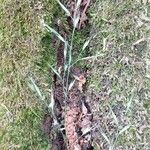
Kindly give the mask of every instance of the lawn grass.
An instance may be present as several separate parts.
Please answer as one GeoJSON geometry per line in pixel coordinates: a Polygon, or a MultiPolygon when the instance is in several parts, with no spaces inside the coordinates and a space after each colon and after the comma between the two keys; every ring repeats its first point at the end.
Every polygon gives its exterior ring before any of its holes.
{"type": "Polygon", "coordinates": [[[97,0],[91,9],[91,14],[93,27],[91,31],[91,36],[96,35],[95,39],[91,43],[91,51],[94,56],[102,55],[94,59],[91,75],[88,81],[90,94],[89,98],[96,103],[92,110],[95,112],[95,119],[98,120],[97,129],[99,130],[99,134],[95,135],[99,140],[101,144],[101,149],[127,150],[131,149],[142,150],[150,149],[149,134],[150,129],[149,124],[150,113],[149,108],[150,89],[149,66],[150,56],[149,43],[150,27],[149,29],[150,21],[149,10],[150,4],[145,1],[133,1],[129,0],[123,1],[97,0]],[[121,135],[117,138],[118,134],[122,129],[126,129],[121,135]]]}
{"type": "MultiPolygon", "coordinates": [[[[33,77],[36,83],[40,88],[42,92],[46,97],[50,98],[51,77],[50,77],[48,64],[52,65],[56,63],[55,49],[52,45],[52,35],[44,30],[40,23],[40,19],[44,19],[47,24],[51,26],[57,30],[57,20],[64,22],[64,19],[61,12],[59,7],[55,0],[45,0],[38,2],[32,2],[28,0],[14,1],[5,0],[0,2],[0,20],[1,18],[0,27],[0,43],[1,41],[0,50],[0,89],[1,87],[0,96],[0,127],[1,125],[0,134],[0,149],[17,149],[22,150],[33,149],[38,150],[45,149],[43,150],[50,148],[47,141],[41,130],[41,125],[44,112],[43,105],[36,96],[29,88],[27,83],[29,77],[33,77]]],[[[75,49],[80,49],[82,45],[85,41],[83,32],[81,33],[76,33],[75,37],[75,41],[76,45],[75,49]]]]}
{"type": "MultiPolygon", "coordinates": [[[[149,139],[149,132],[150,104],[149,100],[150,90],[150,54],[148,49],[149,43],[149,16],[148,12],[150,7],[146,1],[133,1],[129,0],[123,1],[98,0],[91,5],[90,15],[91,17],[91,36],[96,35],[94,39],[90,44],[90,55],[96,56],[100,54],[102,56],[94,59],[92,67],[91,63],[82,61],[77,64],[81,67],[91,67],[91,75],[88,79],[88,89],[89,99],[94,102],[93,112],[95,112],[95,117],[98,123],[97,128],[99,130],[98,137],[102,145],[101,149],[110,149],[113,145],[115,150],[127,150],[131,149],[148,150],[150,146],[149,139]],[[131,125],[117,138],[118,132],[129,125],[131,125]],[[99,99],[98,104],[93,98],[99,99]]],[[[41,130],[41,123],[44,111],[39,102],[37,103],[38,98],[30,91],[26,83],[29,76],[33,77],[38,85],[47,96],[49,96],[50,80],[47,64],[55,64],[55,50],[52,46],[51,35],[41,29],[39,18],[44,18],[48,24],[55,28],[56,23],[58,18],[54,19],[60,12],[56,4],[55,0],[43,0],[39,3],[32,3],[28,0],[15,1],[5,0],[1,0],[0,3],[0,57],[0,136],[0,148],[5,150],[9,149],[28,150],[26,149],[44,150],[49,149],[48,143],[41,130]]],[[[87,34],[88,31],[85,29],[75,35],[75,47],[74,60],[80,51],[84,42],[88,39],[87,34]]],[[[83,52],[82,57],[88,56],[86,52],[83,52]]],[[[61,17],[59,21],[63,22],[65,18],[61,17]]]]}
{"type": "Polygon", "coordinates": [[[45,65],[48,63],[53,63],[54,58],[54,54],[49,42],[47,43],[48,40],[51,40],[49,36],[45,41],[47,34],[41,27],[40,22],[40,18],[44,17],[45,20],[50,24],[52,23],[53,13],[56,13],[57,9],[55,9],[56,5],[56,1],[44,1],[32,3],[28,0],[14,1],[4,0],[0,2],[0,68],[0,149],[6,150],[11,149],[27,150],[28,149],[44,149],[44,150],[48,148],[48,144],[42,133],[41,128],[41,123],[44,111],[41,107],[40,103],[38,103],[37,98],[31,91],[28,87],[27,83],[28,77],[32,76],[36,80],[37,84],[41,87],[46,94],[49,94],[49,86],[47,82],[48,74],[45,74],[44,70],[48,70],[48,66],[45,65]]]}

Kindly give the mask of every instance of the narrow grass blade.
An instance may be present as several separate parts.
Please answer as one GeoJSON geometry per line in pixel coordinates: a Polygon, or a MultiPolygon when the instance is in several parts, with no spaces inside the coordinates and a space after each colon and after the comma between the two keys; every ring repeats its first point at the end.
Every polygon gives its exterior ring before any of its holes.
{"type": "Polygon", "coordinates": [[[64,48],[64,58],[66,61],[67,55],[68,42],[66,40],[64,48]]]}
{"type": "Polygon", "coordinates": [[[61,79],[62,79],[60,75],[56,69],[54,69],[51,65],[50,67],[55,74],[61,79]]]}
{"type": "Polygon", "coordinates": [[[133,91],[129,99],[129,102],[127,104],[126,115],[128,113],[132,104],[134,96],[134,95],[133,91]]]}
{"type": "Polygon", "coordinates": [[[68,69],[70,66],[69,65],[70,65],[72,61],[72,56],[70,51],[69,53],[69,61],[68,62],[69,66],[68,64],[68,69]]]}
{"type": "Polygon", "coordinates": [[[112,106],[109,106],[111,113],[117,126],[119,125],[118,120],[111,107],[112,106]]]}
{"type": "Polygon", "coordinates": [[[82,0],[78,0],[76,5],[76,9],[78,9],[80,7],[82,0]]]}
{"type": "Polygon", "coordinates": [[[62,67],[61,66],[59,67],[57,72],[59,73],[57,74],[61,74],[62,70],[62,67]]]}
{"type": "Polygon", "coordinates": [[[102,132],[100,132],[101,134],[108,143],[110,144],[110,141],[104,132],[100,131],[102,132]]]}
{"type": "Polygon", "coordinates": [[[81,15],[77,15],[73,20],[74,28],[76,28],[79,22],[80,16],[81,15]]]}
{"type": "Polygon", "coordinates": [[[119,130],[121,131],[117,134],[120,135],[124,132],[128,130],[131,126],[132,125],[128,125],[126,126],[121,130],[119,130]]]}
{"type": "MultiPolygon", "coordinates": [[[[77,59],[74,64],[79,61],[82,60],[84,60],[84,58],[82,58],[80,59],[82,52],[85,50],[89,43],[91,39],[91,38],[85,42],[82,48],[82,49],[79,54],[77,59]]],[[[88,57],[87,58],[88,60],[88,57]]]]}
{"type": "Polygon", "coordinates": [[[55,101],[54,100],[53,91],[51,87],[51,101],[48,107],[49,108],[53,111],[54,109],[55,101]]]}
{"type": "Polygon", "coordinates": [[[44,25],[49,32],[51,32],[56,36],[63,42],[65,43],[66,42],[64,38],[55,30],[46,24],[44,25]]]}
{"type": "Polygon", "coordinates": [[[66,12],[67,16],[71,16],[71,14],[67,8],[58,0],[57,1],[63,10],[66,12]]]}
{"type": "Polygon", "coordinates": [[[43,102],[44,98],[44,97],[41,92],[39,88],[35,83],[35,82],[31,76],[30,79],[31,85],[29,82],[28,84],[30,88],[38,94],[39,97],[43,102]]]}
{"type": "Polygon", "coordinates": [[[93,59],[97,57],[98,56],[88,56],[90,57],[85,57],[78,60],[84,60],[93,59]]]}
{"type": "Polygon", "coordinates": [[[103,51],[105,51],[107,46],[107,38],[103,38],[103,51]]]}
{"type": "Polygon", "coordinates": [[[92,131],[90,130],[93,128],[88,128],[90,127],[86,128],[83,130],[82,128],[82,135],[84,135],[92,131]]]}
{"type": "Polygon", "coordinates": [[[68,90],[69,92],[71,90],[75,82],[75,80],[73,80],[70,84],[68,90]]]}
{"type": "Polygon", "coordinates": [[[94,60],[98,58],[99,57],[105,56],[103,55],[105,54],[100,54],[98,55],[86,57],[81,58],[76,60],[76,61],[71,64],[71,66],[74,66],[77,62],[85,60],[93,59],[94,60]]]}
{"type": "Polygon", "coordinates": [[[7,106],[2,103],[1,106],[8,112],[12,114],[9,110],[7,106]]]}
{"type": "Polygon", "coordinates": [[[82,48],[82,51],[84,51],[89,44],[89,43],[91,39],[90,39],[88,40],[84,43],[84,44],[82,48]]]}
{"type": "Polygon", "coordinates": [[[66,63],[64,66],[64,71],[67,71],[68,67],[68,65],[66,63]]]}

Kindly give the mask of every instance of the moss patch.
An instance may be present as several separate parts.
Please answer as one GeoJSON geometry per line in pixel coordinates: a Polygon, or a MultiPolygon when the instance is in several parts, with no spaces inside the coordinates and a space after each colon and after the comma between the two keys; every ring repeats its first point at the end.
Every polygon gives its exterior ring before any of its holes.
{"type": "Polygon", "coordinates": [[[47,21],[50,25],[52,22],[53,14],[57,9],[55,1],[48,0],[44,1],[34,1],[34,3],[28,0],[14,1],[4,0],[0,2],[0,20],[1,18],[0,27],[0,89],[1,87],[0,94],[0,119],[0,126],[3,126],[0,130],[0,147],[3,149],[45,149],[49,145],[44,138],[43,140],[41,135],[40,126],[41,116],[43,112],[39,103],[37,105],[37,99],[29,89],[26,83],[26,79],[31,76],[36,80],[37,84],[41,87],[46,91],[50,86],[46,83],[45,74],[39,71],[39,67],[34,63],[40,60],[42,65],[40,66],[40,70],[46,68],[46,62],[53,63],[53,59],[54,55],[53,50],[50,46],[48,47],[49,42],[47,42],[50,38],[49,34],[47,39],[45,39],[45,33],[42,28],[40,24],[40,19],[43,15],[47,21]],[[41,47],[41,40],[44,43],[41,47]],[[47,57],[46,52],[48,55],[47,57]]]}

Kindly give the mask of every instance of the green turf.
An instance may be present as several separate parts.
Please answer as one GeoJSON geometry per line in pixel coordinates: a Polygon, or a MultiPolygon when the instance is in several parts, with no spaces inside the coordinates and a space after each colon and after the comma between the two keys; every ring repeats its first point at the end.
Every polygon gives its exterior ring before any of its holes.
{"type": "MultiPolygon", "coordinates": [[[[104,0],[98,0],[91,5],[89,16],[91,17],[90,30],[89,28],[75,34],[74,43],[75,52],[73,58],[75,61],[82,48],[83,43],[89,38],[87,36],[90,31],[91,36],[96,35],[95,39],[90,42],[90,51],[82,53],[81,58],[87,56],[87,54],[95,56],[101,55],[101,56],[86,62],[85,61],[77,62],[79,66],[92,68],[88,81],[88,88],[89,92],[93,91],[101,101],[98,103],[99,109],[98,114],[101,128],[104,133],[103,135],[99,133],[101,144],[104,143],[105,149],[109,148],[115,143],[115,149],[122,150],[136,149],[145,150],[150,147],[149,140],[149,129],[148,127],[150,115],[150,105],[149,101],[150,89],[150,56],[148,48],[149,42],[149,26],[150,22],[149,15],[150,5],[145,0],[141,1],[137,0],[116,1],[104,0]],[[128,124],[132,125],[129,129],[123,132],[115,142],[116,134],[128,124]],[[106,142],[106,136],[104,139],[104,134],[108,136],[111,143],[106,142]]],[[[34,93],[30,91],[26,82],[29,76],[33,77],[40,88],[46,96],[49,96],[50,82],[50,75],[48,72],[48,64],[55,64],[55,50],[52,44],[52,35],[44,31],[40,24],[40,18],[44,18],[48,24],[57,30],[57,25],[58,18],[61,23],[63,28],[67,29],[64,16],[55,18],[61,14],[55,0],[44,0],[32,2],[28,0],[15,1],[5,0],[0,0],[0,89],[0,149],[6,150],[11,149],[26,150],[30,149],[41,150],[47,150],[49,146],[41,130],[41,122],[43,114],[43,109],[34,93]]]]}
{"type": "Polygon", "coordinates": [[[130,1],[132,0],[123,1],[97,0],[91,9],[91,14],[93,26],[91,33],[91,36],[96,35],[95,39],[91,43],[91,51],[95,57],[93,61],[92,71],[88,81],[90,92],[94,93],[99,102],[96,102],[98,109],[95,105],[96,117],[100,120],[97,126],[100,132],[100,142],[104,144],[100,149],[108,149],[113,147],[116,150],[122,150],[137,149],[144,150],[150,148],[149,137],[148,138],[149,126],[148,127],[150,115],[149,106],[150,85],[149,71],[150,52],[149,47],[150,23],[149,12],[150,4],[145,1],[130,1]],[[116,140],[119,131],[128,125],[132,125],[129,129],[124,131],[116,140]],[[109,143],[104,136],[104,134],[109,138],[109,143]],[[115,115],[112,115],[111,109],[112,109],[115,115]],[[97,55],[101,55],[100,57],[96,57],[97,55]]]}
{"type": "Polygon", "coordinates": [[[40,23],[40,18],[44,17],[44,18],[48,24],[52,24],[52,19],[54,14],[57,10],[55,1],[47,0],[33,2],[26,0],[16,1],[4,0],[0,2],[0,68],[0,149],[6,150],[11,149],[20,149],[24,150],[31,149],[44,149],[44,150],[48,148],[48,144],[41,130],[41,120],[43,116],[43,110],[37,98],[29,88],[27,84],[28,77],[33,77],[38,85],[42,89],[44,93],[48,94],[49,86],[47,82],[48,74],[42,71],[48,69],[47,63],[53,63],[54,57],[54,51],[50,44],[51,38],[47,33],[42,27],[40,23]]]}

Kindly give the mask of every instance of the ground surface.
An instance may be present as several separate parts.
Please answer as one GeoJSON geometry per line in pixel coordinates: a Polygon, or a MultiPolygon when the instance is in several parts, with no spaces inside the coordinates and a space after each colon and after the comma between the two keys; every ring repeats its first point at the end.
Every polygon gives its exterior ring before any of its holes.
{"type": "Polygon", "coordinates": [[[92,103],[96,121],[95,126],[97,140],[96,145],[100,145],[96,149],[110,149],[114,148],[116,150],[149,150],[150,148],[149,138],[150,128],[150,105],[149,101],[150,97],[149,85],[150,81],[149,76],[149,62],[150,58],[149,43],[149,6],[147,2],[131,1],[98,1],[93,5],[91,16],[92,14],[94,25],[91,35],[96,34],[96,37],[91,44],[91,51],[95,50],[93,55],[101,55],[93,60],[93,67],[89,81],[89,101],[92,103]]]}
{"type": "MultiPolygon", "coordinates": [[[[94,40],[90,42],[90,54],[96,57],[86,62],[82,61],[79,66],[91,68],[88,79],[87,88],[87,95],[92,107],[94,115],[95,126],[93,126],[95,145],[95,149],[99,149],[132,150],[150,150],[150,138],[150,101],[150,73],[149,28],[150,23],[149,12],[150,6],[146,0],[141,1],[135,0],[134,1],[128,0],[124,1],[120,0],[116,1],[103,0],[103,1],[98,0],[91,5],[89,16],[91,17],[91,36],[96,35],[94,40]]],[[[36,81],[46,95],[49,96],[50,80],[48,77],[47,62],[54,63],[54,50],[51,46],[51,36],[41,29],[39,18],[44,16],[45,20],[54,27],[55,23],[53,17],[59,14],[57,10],[59,8],[54,1],[35,1],[35,3],[31,3],[27,0],[23,0],[16,2],[5,0],[0,0],[0,43],[1,41],[0,50],[0,114],[0,149],[14,149],[23,150],[30,149],[41,150],[50,149],[47,141],[41,130],[41,122],[44,110],[37,98],[29,89],[26,83],[28,77],[32,76],[36,81]]],[[[79,33],[75,37],[77,47],[88,38],[79,33]]],[[[63,18],[59,18],[63,23],[63,18]]]]}
{"type": "Polygon", "coordinates": [[[5,0],[0,2],[0,57],[0,149],[6,150],[9,149],[48,149],[48,144],[42,133],[41,128],[41,119],[43,116],[43,111],[39,102],[37,105],[37,98],[31,91],[28,87],[27,82],[28,77],[33,77],[37,81],[39,86],[43,87],[46,93],[47,89],[49,89],[48,85],[46,82],[48,75],[44,73],[47,69],[46,63],[49,62],[50,64],[53,60],[53,51],[50,47],[50,36],[45,33],[42,29],[40,25],[39,18],[45,15],[44,17],[50,24],[53,17],[53,13],[55,13],[54,7],[55,5],[54,1],[44,1],[31,3],[31,1],[25,0],[17,1],[13,1],[5,0]]]}

